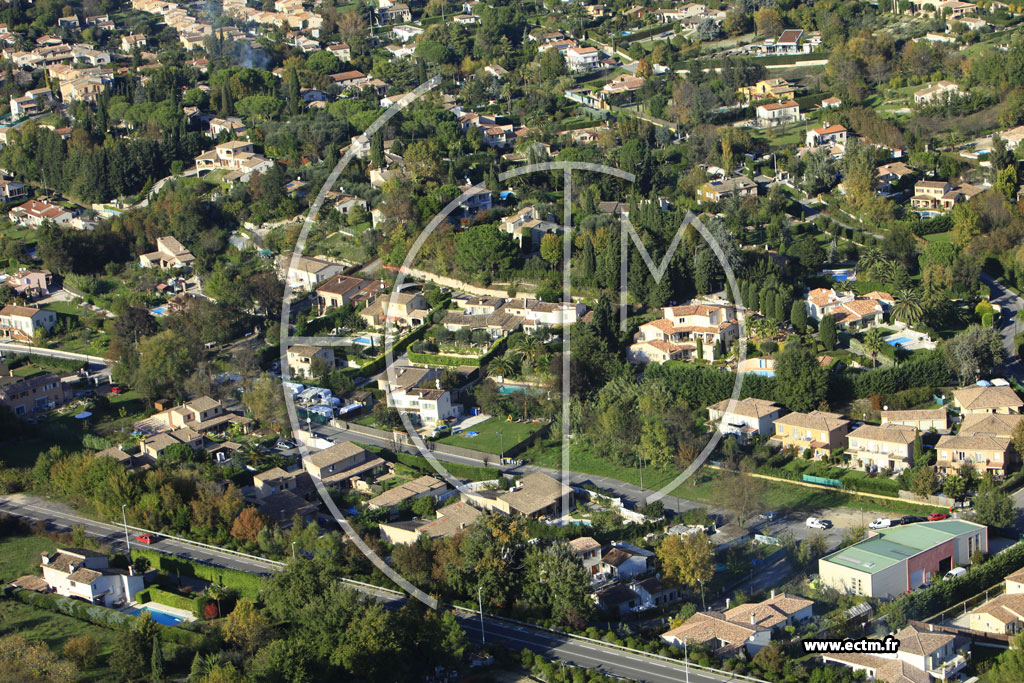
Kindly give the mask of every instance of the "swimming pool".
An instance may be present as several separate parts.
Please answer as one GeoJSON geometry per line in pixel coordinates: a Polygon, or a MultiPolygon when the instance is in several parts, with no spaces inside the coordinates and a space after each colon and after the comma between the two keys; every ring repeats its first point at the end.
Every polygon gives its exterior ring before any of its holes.
{"type": "Polygon", "coordinates": [[[181,623],[184,619],[178,616],[164,612],[148,606],[130,608],[123,611],[126,613],[135,616],[139,616],[144,612],[148,612],[151,616],[154,622],[164,625],[171,626],[176,626],[181,623]]]}
{"type": "Polygon", "coordinates": [[[750,373],[768,377],[774,377],[776,372],[772,369],[754,369],[749,371],[750,373]]]}
{"type": "Polygon", "coordinates": [[[900,337],[898,338],[885,340],[889,345],[894,347],[900,345],[915,341],[913,338],[905,337],[900,337]]]}
{"type": "Polygon", "coordinates": [[[167,310],[167,306],[163,306],[155,307],[150,312],[155,316],[161,316],[165,315],[167,310]]]}
{"type": "Polygon", "coordinates": [[[507,395],[520,392],[527,391],[528,387],[509,385],[501,385],[498,390],[500,394],[507,395]]]}
{"type": "Polygon", "coordinates": [[[369,346],[373,344],[372,338],[368,336],[361,336],[353,338],[354,342],[362,345],[369,346]]]}

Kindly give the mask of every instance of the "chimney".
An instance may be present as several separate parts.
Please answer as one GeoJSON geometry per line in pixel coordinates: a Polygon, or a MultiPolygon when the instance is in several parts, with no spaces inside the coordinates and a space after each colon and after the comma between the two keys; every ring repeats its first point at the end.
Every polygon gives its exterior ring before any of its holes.
{"type": "Polygon", "coordinates": [[[727,611],[730,607],[731,602],[731,598],[726,598],[725,605],[727,611]]]}
{"type": "Polygon", "coordinates": [[[929,630],[930,632],[934,632],[934,624],[929,624],[929,630]]]}
{"type": "Polygon", "coordinates": [[[776,597],[776,593],[775,589],[772,589],[770,595],[771,599],[773,599],[776,597]]]}
{"type": "Polygon", "coordinates": [[[752,612],[750,616],[750,624],[752,625],[756,625],[756,612],[752,612]]]}
{"type": "Polygon", "coordinates": [[[50,558],[47,553],[42,553],[42,564],[47,566],[50,562],[50,558]]]}

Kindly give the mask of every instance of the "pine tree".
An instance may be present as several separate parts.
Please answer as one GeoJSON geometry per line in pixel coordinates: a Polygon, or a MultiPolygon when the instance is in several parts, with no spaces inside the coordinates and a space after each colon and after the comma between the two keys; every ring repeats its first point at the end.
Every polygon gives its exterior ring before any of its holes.
{"type": "Polygon", "coordinates": [[[164,661],[160,641],[158,635],[154,635],[153,639],[151,663],[151,677],[152,683],[161,683],[164,679],[164,661]]]}
{"type": "Polygon", "coordinates": [[[807,314],[806,303],[801,299],[795,299],[792,305],[790,315],[790,319],[794,329],[798,334],[802,335],[806,332],[807,314]]]}
{"type": "Polygon", "coordinates": [[[819,338],[826,351],[830,351],[835,348],[838,340],[835,319],[831,314],[825,314],[819,324],[819,338]]]}
{"type": "Polygon", "coordinates": [[[229,85],[226,83],[222,85],[221,90],[220,105],[218,113],[223,117],[230,116],[232,112],[232,100],[229,85]]]}
{"type": "Polygon", "coordinates": [[[781,325],[785,321],[786,309],[786,297],[780,292],[776,292],[774,300],[773,318],[781,325]]]}
{"type": "Polygon", "coordinates": [[[370,157],[371,167],[379,169],[383,169],[385,165],[384,146],[383,133],[378,131],[371,138],[370,157]]]}

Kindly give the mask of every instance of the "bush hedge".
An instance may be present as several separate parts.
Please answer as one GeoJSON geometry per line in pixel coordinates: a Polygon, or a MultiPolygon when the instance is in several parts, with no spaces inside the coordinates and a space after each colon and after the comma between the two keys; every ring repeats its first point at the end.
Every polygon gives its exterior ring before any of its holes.
{"type": "MultiPolygon", "coordinates": [[[[263,580],[258,576],[242,571],[213,566],[187,560],[146,549],[132,548],[132,560],[145,556],[151,567],[165,573],[201,579],[233,589],[242,596],[254,601],[258,600],[263,580]]],[[[195,609],[194,606],[186,609],[195,609]]]]}
{"type": "Polygon", "coordinates": [[[200,608],[198,599],[183,596],[151,586],[139,592],[136,596],[136,602],[143,603],[152,601],[172,607],[189,611],[195,616],[198,616],[200,608]]]}
{"type": "Polygon", "coordinates": [[[830,402],[840,403],[855,398],[867,398],[875,394],[887,395],[919,387],[933,387],[945,385],[949,378],[949,371],[941,351],[934,350],[894,367],[868,371],[833,373],[829,378],[829,392],[830,402]]]}
{"type": "Polygon", "coordinates": [[[944,580],[925,588],[902,595],[881,607],[883,613],[894,618],[898,622],[904,617],[908,619],[923,619],[938,613],[974,596],[999,583],[1009,574],[1024,566],[1024,544],[1018,544],[990,558],[982,565],[969,568],[965,575],[955,579],[944,580]]]}
{"type": "MultiPolygon", "coordinates": [[[[106,628],[123,631],[131,629],[136,622],[137,617],[98,605],[93,605],[83,601],[50,593],[46,594],[10,587],[6,587],[3,592],[4,597],[11,598],[44,610],[59,613],[106,628]]],[[[155,626],[159,632],[161,641],[175,643],[196,650],[203,647],[205,639],[203,634],[179,628],[156,623],[155,626]]]]}
{"type": "MultiPolygon", "coordinates": [[[[393,353],[396,357],[404,353],[411,344],[423,337],[427,329],[427,325],[422,325],[414,330],[393,345],[393,353]]],[[[386,361],[386,356],[383,349],[381,355],[369,363],[361,367],[356,373],[359,376],[366,377],[377,374],[385,369],[386,361]]]]}

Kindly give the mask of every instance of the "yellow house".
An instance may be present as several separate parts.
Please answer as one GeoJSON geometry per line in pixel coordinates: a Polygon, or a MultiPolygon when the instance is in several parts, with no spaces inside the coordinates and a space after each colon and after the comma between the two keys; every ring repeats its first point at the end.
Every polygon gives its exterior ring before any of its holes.
{"type": "Polygon", "coordinates": [[[862,425],[848,435],[848,450],[855,464],[862,468],[872,464],[879,469],[898,471],[906,469],[911,466],[913,449],[916,433],[914,429],[897,426],[862,425]]]}
{"type": "Polygon", "coordinates": [[[1024,626],[1024,593],[1002,594],[971,611],[969,615],[969,628],[973,630],[1002,635],[1012,635],[1021,631],[1024,626]]]}
{"type": "Polygon", "coordinates": [[[767,79],[762,80],[753,85],[740,87],[737,92],[740,99],[747,101],[766,98],[780,98],[789,99],[800,90],[800,89],[784,79],[778,78],[767,79]]]}
{"type": "Polygon", "coordinates": [[[1006,437],[972,436],[948,435],[940,438],[936,446],[937,456],[936,468],[943,474],[955,473],[964,466],[972,467],[981,474],[988,472],[999,478],[1005,475],[1007,465],[1011,455],[1011,439],[1006,437]]]}
{"type": "Polygon", "coordinates": [[[847,433],[851,422],[838,414],[814,410],[809,413],[794,412],[774,420],[775,433],[773,438],[783,449],[792,447],[801,453],[804,449],[811,449],[814,456],[819,457],[829,455],[833,449],[845,446],[847,433]]]}
{"type": "Polygon", "coordinates": [[[953,402],[963,415],[978,414],[1003,414],[1020,413],[1024,403],[1010,386],[973,386],[960,389],[953,392],[953,402]]]}

